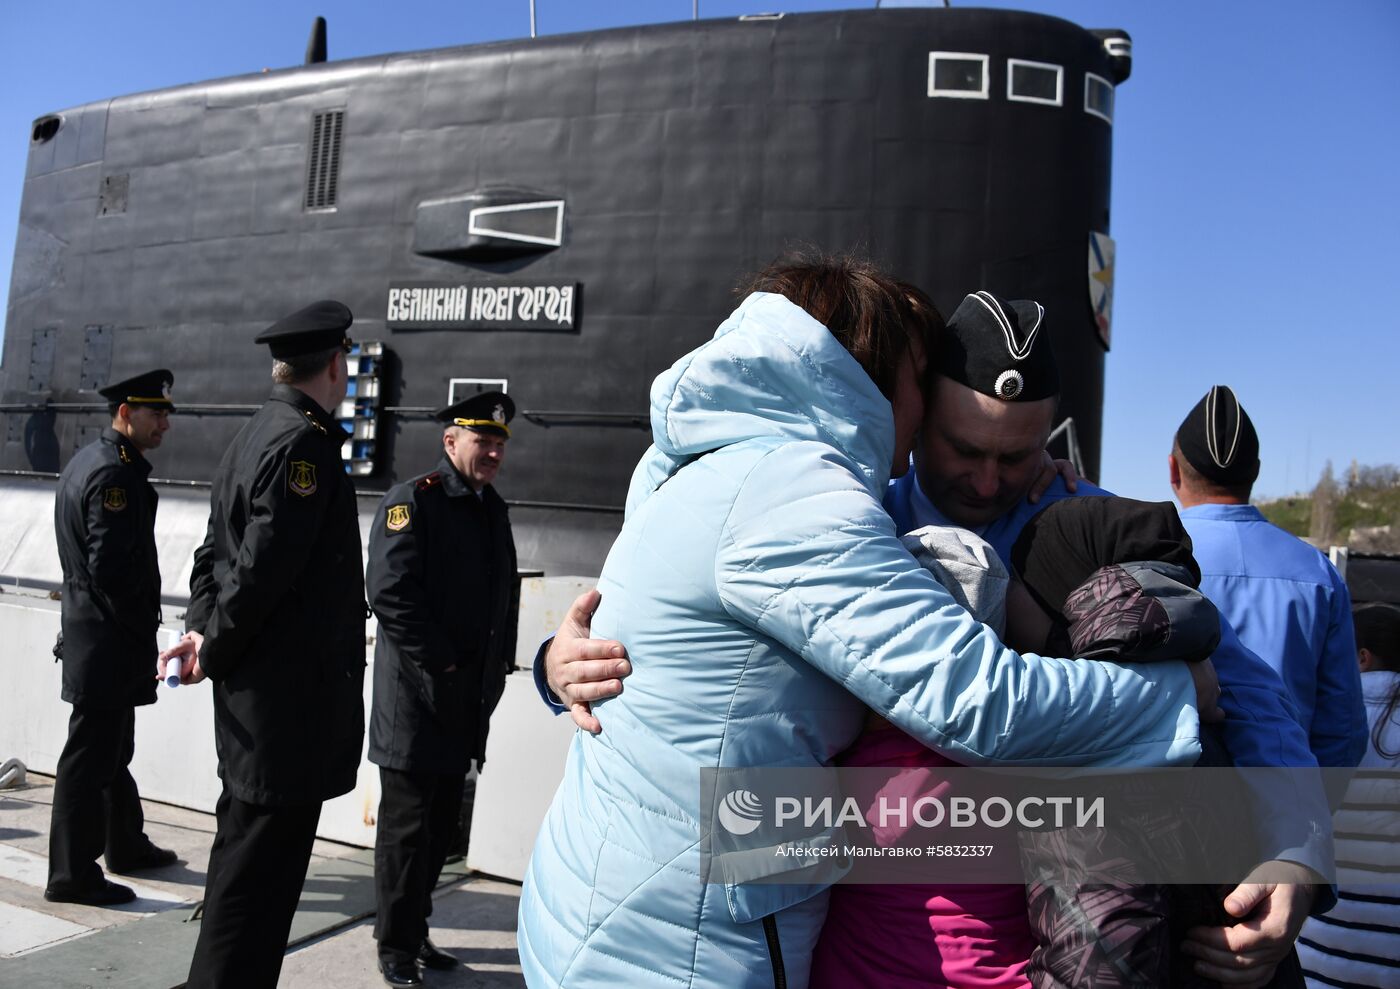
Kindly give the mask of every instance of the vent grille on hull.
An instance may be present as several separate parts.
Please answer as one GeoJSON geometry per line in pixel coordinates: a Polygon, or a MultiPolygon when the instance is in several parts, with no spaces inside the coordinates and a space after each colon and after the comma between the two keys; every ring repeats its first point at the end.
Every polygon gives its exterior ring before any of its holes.
{"type": "Polygon", "coordinates": [[[344,113],[343,109],[316,111],[312,121],[304,208],[310,210],[334,209],[336,205],[341,158],[341,145],[344,113]]]}

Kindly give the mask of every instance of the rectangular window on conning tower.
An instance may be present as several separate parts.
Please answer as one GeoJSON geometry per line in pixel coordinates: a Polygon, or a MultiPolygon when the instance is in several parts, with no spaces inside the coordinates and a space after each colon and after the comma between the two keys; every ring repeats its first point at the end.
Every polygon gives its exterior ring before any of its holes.
{"type": "Polygon", "coordinates": [[[987,99],[989,95],[988,55],[984,54],[934,51],[929,54],[928,97],[987,99]]]}
{"type": "Polygon", "coordinates": [[[1059,65],[1016,59],[1008,59],[1007,100],[1057,106],[1063,104],[1063,68],[1059,65]]]}
{"type": "Polygon", "coordinates": [[[341,156],[341,149],[344,109],[321,110],[314,113],[311,126],[304,208],[308,210],[332,210],[336,208],[341,156]]]}
{"type": "Polygon", "coordinates": [[[1084,107],[1086,112],[1099,117],[1111,124],[1113,119],[1114,87],[1108,80],[1092,73],[1086,73],[1084,107]]]}

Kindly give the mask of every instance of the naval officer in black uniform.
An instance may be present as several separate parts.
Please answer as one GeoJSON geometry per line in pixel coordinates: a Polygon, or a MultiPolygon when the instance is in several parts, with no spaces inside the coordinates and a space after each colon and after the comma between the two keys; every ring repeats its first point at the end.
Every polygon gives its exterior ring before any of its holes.
{"type": "Polygon", "coordinates": [[[223,790],[216,807],[217,829],[208,867],[203,918],[188,981],[190,987],[274,988],[310,857],[322,801],[353,789],[363,740],[363,677],[366,616],[355,491],[344,469],[340,448],[348,437],[332,416],[347,392],[350,311],[339,302],[323,301],[287,316],[256,338],[271,347],[274,383],[270,398],[234,438],[212,480],[210,521],[205,541],[195,553],[186,636],[174,653],[194,659],[186,678],[213,680],[216,744],[223,790]]]}
{"type": "Polygon", "coordinates": [[[46,900],[101,905],[129,902],[135,895],[130,887],[107,881],[95,860],[102,853],[111,872],[128,873],[176,863],[176,853],[155,847],[143,832],[144,820],[137,787],[127,768],[133,756],[134,708],[156,701],[155,658],[160,614],[160,577],[154,535],[157,494],[147,479],[152,467],[143,454],[159,446],[169,426],[171,372],[162,368],[99,389],[110,405],[111,429],[76,453],[60,476],[55,497],[55,527],[62,572],[62,699],[73,705],[68,738],[59,761],[53,798],[46,900]]]}
{"type": "Polygon", "coordinates": [[[514,661],[518,591],[515,549],[506,506],[492,485],[504,459],[514,404],[504,393],[491,391],[449,406],[434,415],[443,425],[443,456],[434,471],[393,487],[379,505],[372,524],[367,579],[371,605],[379,621],[375,655],[369,758],[380,767],[381,790],[374,861],[378,911],[375,933],[381,970],[389,986],[410,987],[422,985],[415,962],[434,968],[452,968],[458,961],[435,947],[427,937],[431,895],[457,826],[466,773],[484,760],[490,718],[514,661]]]}

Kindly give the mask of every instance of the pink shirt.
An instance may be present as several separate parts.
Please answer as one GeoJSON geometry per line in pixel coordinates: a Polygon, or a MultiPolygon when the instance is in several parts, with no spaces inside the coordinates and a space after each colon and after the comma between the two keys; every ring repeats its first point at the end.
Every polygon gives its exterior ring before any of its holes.
{"type": "MultiPolygon", "coordinates": [[[[1023,885],[875,885],[845,884],[832,887],[827,917],[814,954],[810,989],[849,989],[856,986],[877,986],[890,989],[1029,989],[1025,971],[1034,946],[1023,885]]],[[[956,765],[895,728],[888,726],[867,730],[838,761],[842,766],[933,767],[956,765]]]]}

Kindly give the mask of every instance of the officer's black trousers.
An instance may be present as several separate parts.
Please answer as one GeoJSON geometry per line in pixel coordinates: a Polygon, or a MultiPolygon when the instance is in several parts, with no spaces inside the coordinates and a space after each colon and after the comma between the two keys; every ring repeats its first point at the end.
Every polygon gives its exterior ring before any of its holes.
{"type": "Polygon", "coordinates": [[[144,818],[136,785],[128,770],[134,749],[134,707],[128,706],[109,710],[74,707],[70,717],[69,734],[58,764],[53,798],[49,854],[49,888],[72,890],[94,888],[103,882],[103,873],[95,860],[105,852],[109,864],[134,861],[147,850],[149,842],[143,832],[144,818]]]}
{"type": "Polygon", "coordinates": [[[375,856],[375,882],[378,908],[375,932],[382,953],[415,953],[428,934],[427,919],[432,911],[432,893],[458,827],[465,775],[407,772],[380,767],[381,797],[378,811],[375,856]]]}
{"type": "Polygon", "coordinates": [[[320,812],[321,804],[270,807],[246,802],[233,796],[226,785],[216,806],[217,830],[210,856],[205,888],[203,917],[187,983],[189,989],[236,987],[243,989],[274,989],[277,983],[291,925],[306,874],[320,812]]]}

